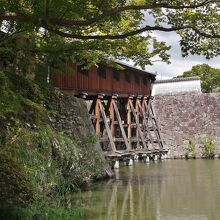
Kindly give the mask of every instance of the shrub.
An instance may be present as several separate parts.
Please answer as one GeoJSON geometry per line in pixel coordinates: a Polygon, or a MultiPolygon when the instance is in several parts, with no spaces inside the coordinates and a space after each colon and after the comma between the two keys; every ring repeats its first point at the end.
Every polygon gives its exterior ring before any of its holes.
{"type": "Polygon", "coordinates": [[[196,145],[195,141],[194,141],[191,139],[190,139],[186,148],[187,150],[186,154],[185,152],[185,157],[186,159],[193,158],[195,159],[196,157],[196,145]]]}
{"type": "MultiPolygon", "coordinates": [[[[73,135],[64,130],[59,131],[52,126],[48,116],[51,112],[58,115],[60,107],[70,103],[62,101],[63,97],[57,100],[58,95],[44,82],[45,89],[42,89],[43,85],[39,81],[37,85],[21,76],[15,74],[5,73],[0,71],[0,219],[29,219],[74,219],[81,214],[81,210],[72,212],[72,208],[68,209],[71,205],[70,195],[73,190],[78,190],[84,185],[88,184],[92,179],[100,174],[105,164],[102,153],[93,146],[98,141],[95,135],[88,135],[79,134],[79,129],[77,128],[73,135]]],[[[76,117],[77,122],[75,126],[84,126],[83,121],[78,122],[81,117],[76,117]]],[[[79,104],[78,109],[81,109],[79,104]]]]}
{"type": "Polygon", "coordinates": [[[17,205],[4,204],[0,204],[0,219],[5,220],[32,220],[30,219],[37,220],[55,220],[59,219],[66,220],[73,220],[71,219],[77,220],[81,219],[84,215],[84,213],[83,208],[75,207],[68,208],[60,207],[50,206],[46,203],[38,201],[36,204],[36,202],[31,204],[26,207],[24,207],[17,205]]]}
{"type": "Polygon", "coordinates": [[[34,189],[33,185],[29,179],[28,178],[26,173],[24,169],[18,161],[10,156],[6,154],[1,152],[0,155],[0,203],[26,205],[31,201],[33,200],[34,194],[34,189]]]}
{"type": "Polygon", "coordinates": [[[2,90],[6,89],[4,88],[7,87],[7,78],[3,72],[1,70],[0,73],[0,89],[2,90]]]}
{"type": "Polygon", "coordinates": [[[203,142],[203,145],[204,149],[203,156],[210,159],[214,159],[215,155],[215,151],[216,145],[213,139],[209,137],[210,138],[206,138],[203,142]]]}

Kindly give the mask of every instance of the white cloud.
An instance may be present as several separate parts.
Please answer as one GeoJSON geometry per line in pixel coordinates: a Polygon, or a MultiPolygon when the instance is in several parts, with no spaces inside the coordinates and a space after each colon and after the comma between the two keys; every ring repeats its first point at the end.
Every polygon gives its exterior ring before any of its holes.
{"type": "Polygon", "coordinates": [[[217,57],[212,59],[208,60],[203,57],[199,56],[194,56],[190,55],[189,57],[185,58],[184,59],[181,55],[181,50],[179,44],[180,37],[174,32],[167,33],[161,32],[154,32],[153,35],[159,40],[164,41],[169,45],[172,47],[170,51],[171,57],[170,62],[171,60],[171,64],[160,63],[156,63],[155,62],[153,66],[147,66],[146,69],[147,70],[151,72],[157,72],[158,76],[157,78],[160,79],[165,79],[172,78],[178,75],[180,75],[185,71],[190,70],[192,66],[205,63],[208,64],[213,67],[218,68],[220,69],[220,56],[217,57]]]}

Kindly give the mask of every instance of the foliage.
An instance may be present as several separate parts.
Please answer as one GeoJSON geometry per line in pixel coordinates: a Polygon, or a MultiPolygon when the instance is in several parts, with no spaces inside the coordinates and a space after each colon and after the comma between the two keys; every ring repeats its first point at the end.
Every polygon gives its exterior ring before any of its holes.
{"type": "Polygon", "coordinates": [[[28,220],[32,219],[49,220],[57,219],[68,220],[73,220],[71,219],[78,220],[84,215],[82,208],[70,208],[56,207],[52,207],[47,204],[46,204],[41,201],[41,203],[34,203],[24,208],[25,207],[18,206],[14,206],[7,204],[0,204],[0,219],[9,220],[28,220]]]}
{"type": "Polygon", "coordinates": [[[26,205],[33,200],[34,196],[34,193],[33,186],[25,171],[21,165],[15,158],[11,157],[4,152],[0,152],[0,189],[1,187],[0,196],[0,203],[4,203],[21,205],[26,205]]]}
{"type": "Polygon", "coordinates": [[[184,72],[183,75],[177,77],[190,77],[197,76],[201,78],[202,84],[201,82],[202,90],[205,92],[219,92],[220,90],[220,69],[217,69],[210,66],[206,64],[201,64],[203,65],[199,65],[193,66],[191,70],[189,71],[184,72]]]}
{"type": "Polygon", "coordinates": [[[10,163],[6,161],[5,166],[0,168],[1,173],[9,173],[5,167],[9,167],[12,177],[7,174],[7,185],[4,180],[4,176],[1,176],[1,182],[5,183],[0,189],[9,189],[2,192],[0,196],[0,204],[4,205],[6,201],[11,201],[12,209],[15,213],[13,214],[19,213],[23,216],[19,219],[25,219],[24,216],[29,216],[36,215],[41,219],[48,219],[47,215],[55,219],[71,219],[71,217],[81,215],[82,213],[75,213],[74,207],[72,211],[66,208],[71,206],[70,195],[72,191],[80,189],[84,185],[89,183],[92,178],[100,174],[104,163],[100,159],[99,151],[98,153],[90,147],[88,147],[91,143],[86,141],[82,141],[80,147],[71,139],[63,134],[55,131],[50,127],[46,126],[31,132],[29,129],[20,129],[11,142],[7,143],[7,146],[1,149],[2,154],[7,155],[12,158],[16,158],[22,172],[14,171],[16,167],[13,164],[13,169],[11,168],[10,163]],[[22,203],[19,198],[17,204],[17,194],[24,197],[24,205],[29,202],[28,198],[33,194],[35,195],[34,199],[35,203],[25,208],[19,207],[22,203]],[[23,193],[24,189],[26,189],[25,181],[31,181],[32,183],[31,192],[23,193]],[[17,192],[10,196],[13,191],[13,188],[17,192]],[[26,173],[26,178],[24,178],[22,173],[26,173]],[[85,148],[88,153],[84,153],[85,148]],[[18,193],[20,188],[22,193],[18,193]],[[45,203],[45,207],[40,205],[45,203]],[[11,185],[14,187],[9,187],[11,185]]]}
{"type": "Polygon", "coordinates": [[[12,216],[17,213],[18,219],[29,219],[18,216],[28,215],[33,216],[38,215],[40,219],[48,219],[47,215],[54,216],[52,219],[73,219],[73,216],[78,216],[80,215],[66,208],[71,207],[71,203],[69,195],[73,190],[79,190],[102,172],[104,163],[101,156],[100,152],[93,147],[97,140],[96,136],[92,134],[86,134],[86,138],[82,135],[76,139],[69,135],[55,129],[50,122],[48,118],[51,111],[56,112],[61,100],[56,98],[57,96],[53,89],[44,84],[45,81],[41,82],[41,74],[36,78],[37,84],[28,80],[21,75],[11,74],[8,72],[0,72],[0,83],[1,89],[0,96],[1,100],[0,105],[0,146],[0,189],[6,189],[0,192],[0,216],[4,214],[9,208],[12,216]],[[56,101],[56,105],[49,100],[52,96],[56,101]],[[48,88],[42,89],[45,85],[48,88]],[[19,88],[18,84],[23,86],[19,88]],[[47,103],[51,103],[49,107],[47,103]],[[39,205],[44,203],[44,206],[39,205]]]}
{"type": "Polygon", "coordinates": [[[6,140],[11,138],[14,132],[18,130],[21,123],[29,127],[35,126],[40,120],[44,111],[41,102],[43,95],[40,90],[38,86],[32,82],[31,82],[26,79],[21,75],[21,76],[16,75],[9,72],[4,72],[0,71],[0,101],[1,99],[0,106],[0,126],[1,130],[0,137],[0,143],[1,145],[5,144],[6,140]]]}
{"type": "Polygon", "coordinates": [[[88,183],[94,177],[101,173],[103,163],[100,159],[100,154],[91,148],[91,142],[84,141],[82,140],[80,144],[76,142],[64,134],[55,131],[49,126],[42,126],[34,131],[24,128],[19,130],[12,139],[8,142],[6,147],[2,150],[9,155],[16,158],[22,164],[29,176],[33,181],[38,194],[49,195],[53,197],[59,196],[58,197],[65,200],[65,197],[73,190],[79,189],[79,186],[88,183]]]}
{"type": "Polygon", "coordinates": [[[67,1],[63,0],[26,1],[20,0],[14,1],[0,0],[0,20],[4,33],[1,33],[1,54],[3,53],[10,59],[20,60],[20,67],[24,73],[30,68],[25,68],[28,62],[33,62],[31,57],[35,54],[38,59],[48,64],[56,66],[64,57],[68,57],[73,60],[90,65],[114,59],[130,59],[143,68],[157,60],[168,62],[169,56],[166,52],[170,48],[163,43],[154,38],[153,31],[177,31],[181,37],[181,45],[184,57],[189,53],[196,54],[202,54],[208,58],[219,55],[220,42],[219,39],[219,9],[220,5],[219,1],[199,0],[176,1],[128,0],[114,0],[110,1],[96,0],[90,0],[80,1],[71,0],[67,1]]]}
{"type": "Polygon", "coordinates": [[[189,141],[186,149],[187,151],[185,154],[185,158],[187,159],[192,158],[196,158],[196,144],[194,140],[190,139],[189,141]]]}
{"type": "Polygon", "coordinates": [[[213,139],[209,137],[207,138],[203,141],[203,145],[204,149],[203,156],[210,159],[214,159],[215,155],[216,144],[215,143],[213,139]]]}

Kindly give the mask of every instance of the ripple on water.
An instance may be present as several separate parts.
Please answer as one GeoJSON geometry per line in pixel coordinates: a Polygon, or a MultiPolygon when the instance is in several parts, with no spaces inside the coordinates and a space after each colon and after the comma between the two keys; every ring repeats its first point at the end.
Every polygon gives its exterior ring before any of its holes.
{"type": "Polygon", "coordinates": [[[118,220],[122,219],[141,220],[152,220],[156,219],[165,220],[216,220],[220,219],[220,211],[219,207],[220,201],[220,175],[218,175],[220,168],[220,160],[169,160],[161,162],[153,163],[147,165],[141,162],[135,163],[133,167],[121,167],[118,173],[118,179],[107,183],[106,182],[97,184],[92,190],[78,194],[73,194],[73,203],[81,205],[85,208],[85,219],[118,220]]]}

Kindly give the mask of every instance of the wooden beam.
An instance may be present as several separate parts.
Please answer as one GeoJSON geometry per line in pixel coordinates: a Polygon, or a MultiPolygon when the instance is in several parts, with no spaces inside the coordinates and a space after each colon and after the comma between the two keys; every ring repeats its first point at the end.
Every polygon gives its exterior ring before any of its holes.
{"type": "Polygon", "coordinates": [[[145,101],[145,105],[148,110],[148,119],[151,123],[153,128],[154,133],[156,136],[158,144],[160,148],[163,148],[162,141],[158,133],[159,129],[155,123],[155,120],[154,120],[156,117],[154,114],[154,112],[152,112],[152,105],[151,99],[152,101],[151,97],[148,102],[148,105],[145,101]],[[152,113],[152,114],[154,118],[154,119],[152,118],[151,113],[152,113]]]}
{"type": "Polygon", "coordinates": [[[122,136],[124,140],[124,142],[126,146],[126,150],[130,151],[131,150],[128,142],[127,137],[124,130],[124,126],[123,128],[121,117],[116,103],[114,98],[112,98],[112,102],[116,115],[119,125],[122,135],[122,136]]]}
{"type": "MultiPolygon", "coordinates": [[[[137,122],[140,126],[140,111],[138,103],[139,101],[139,97],[136,97],[135,102],[135,109],[137,120],[137,122]]],[[[138,129],[136,129],[137,144],[137,150],[140,150],[140,143],[139,139],[140,137],[138,129]]]]}
{"type": "Polygon", "coordinates": [[[158,134],[160,141],[161,148],[163,148],[163,141],[160,129],[159,121],[158,123],[156,115],[152,101],[154,100],[152,98],[151,105],[151,110],[154,117],[156,128],[157,126],[158,134]]]}
{"type": "Polygon", "coordinates": [[[111,131],[108,124],[106,115],[104,109],[103,105],[102,104],[100,99],[96,99],[98,100],[98,104],[103,120],[107,133],[110,143],[111,147],[113,152],[116,152],[116,147],[114,142],[113,137],[111,133],[111,131]]]}
{"type": "Polygon", "coordinates": [[[143,123],[145,128],[143,132],[143,133],[147,132],[146,133],[145,135],[147,139],[149,135],[149,137],[150,141],[153,146],[153,139],[151,134],[149,130],[148,121],[147,119],[146,121],[146,114],[147,114],[145,105],[145,103],[147,107],[147,102],[146,97],[143,97],[142,104],[142,106],[140,102],[138,102],[142,116],[143,116],[143,123]]]}
{"type": "Polygon", "coordinates": [[[131,108],[129,102],[130,99],[134,99],[131,97],[129,97],[127,101],[127,126],[128,124],[127,129],[127,135],[129,147],[129,149],[132,149],[131,138],[132,134],[131,129],[132,120],[131,122],[131,108]]]}
{"type": "Polygon", "coordinates": [[[90,107],[89,113],[90,115],[95,111],[96,101],[96,97],[95,100],[94,98],[90,107]]]}
{"type": "Polygon", "coordinates": [[[131,108],[131,110],[135,119],[136,125],[137,125],[137,129],[139,133],[142,143],[145,149],[147,148],[143,135],[143,133],[141,131],[140,125],[139,125],[137,117],[133,104],[131,100],[129,100],[129,104],[131,108]]]}
{"type": "Polygon", "coordinates": [[[112,98],[111,98],[108,103],[107,107],[109,112],[110,120],[110,129],[113,137],[115,137],[115,116],[114,109],[112,101],[112,98]]]}
{"type": "Polygon", "coordinates": [[[95,109],[96,123],[95,127],[96,133],[100,138],[100,122],[101,116],[100,118],[100,113],[99,102],[100,100],[97,96],[96,100],[95,109]]]}

